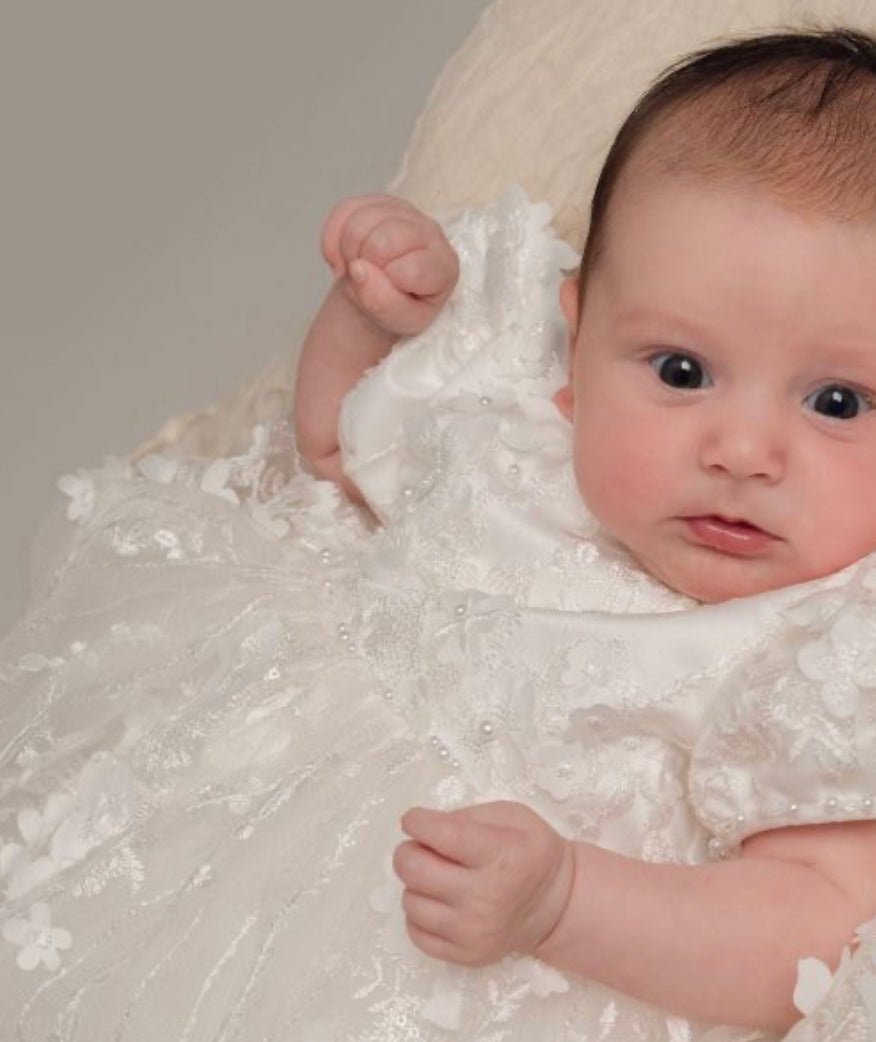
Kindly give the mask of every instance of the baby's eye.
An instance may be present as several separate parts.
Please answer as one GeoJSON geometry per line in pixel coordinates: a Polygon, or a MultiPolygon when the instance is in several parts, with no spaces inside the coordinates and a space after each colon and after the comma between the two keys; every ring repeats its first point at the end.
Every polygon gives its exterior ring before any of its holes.
{"type": "Polygon", "coordinates": [[[871,398],[864,393],[842,385],[827,385],[814,392],[805,398],[804,402],[817,413],[834,419],[845,420],[853,419],[863,412],[868,412],[874,408],[874,404],[871,398]]]}
{"type": "Polygon", "coordinates": [[[669,386],[678,389],[699,389],[712,385],[711,379],[700,362],[692,356],[679,352],[664,352],[653,355],[647,360],[657,374],[660,380],[669,386]]]}

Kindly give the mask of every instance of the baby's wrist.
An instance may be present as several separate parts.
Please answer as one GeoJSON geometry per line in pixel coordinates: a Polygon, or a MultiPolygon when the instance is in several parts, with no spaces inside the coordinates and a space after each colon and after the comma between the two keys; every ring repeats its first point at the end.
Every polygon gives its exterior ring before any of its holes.
{"type": "Polygon", "coordinates": [[[546,915],[549,925],[531,952],[535,958],[548,962],[555,947],[557,937],[566,933],[568,919],[578,883],[578,870],[577,845],[574,841],[562,838],[563,850],[561,864],[544,902],[547,907],[546,915]]]}
{"type": "Polygon", "coordinates": [[[349,330],[352,335],[350,342],[360,345],[367,345],[371,353],[381,357],[391,351],[392,347],[402,339],[402,335],[388,329],[356,299],[354,295],[347,287],[347,276],[337,278],[329,294],[334,307],[341,313],[343,325],[349,330]]]}

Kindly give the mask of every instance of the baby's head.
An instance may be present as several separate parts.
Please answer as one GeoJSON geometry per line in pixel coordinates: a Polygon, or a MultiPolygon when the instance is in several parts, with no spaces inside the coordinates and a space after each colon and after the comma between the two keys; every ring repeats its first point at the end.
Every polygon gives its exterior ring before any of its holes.
{"type": "Polygon", "coordinates": [[[810,580],[836,571],[876,549],[876,40],[848,32],[764,36],[702,52],[671,68],[645,96],[624,124],[609,154],[594,195],[591,225],[578,281],[564,283],[561,296],[572,343],[571,382],[556,396],[560,409],[573,420],[577,481],[589,509],[650,572],[671,586],[703,601],[718,601],[810,580]]]}

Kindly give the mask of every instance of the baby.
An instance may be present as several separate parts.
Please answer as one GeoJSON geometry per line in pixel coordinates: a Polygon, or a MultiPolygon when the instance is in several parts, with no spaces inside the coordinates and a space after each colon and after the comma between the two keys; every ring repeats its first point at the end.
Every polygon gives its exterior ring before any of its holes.
{"type": "Polygon", "coordinates": [[[302,350],[296,416],[299,448],[323,482],[296,468],[285,398],[240,456],[191,456],[185,446],[68,475],[60,485],[71,498],[27,617],[0,645],[0,1035],[25,1042],[415,1042],[767,1042],[790,1028],[790,1042],[852,1042],[876,1031],[876,165],[876,40],[841,32],[781,35],[719,47],[680,63],[650,90],[619,133],[597,187],[579,278],[563,278],[578,256],[548,230],[548,208],[515,191],[439,226],[406,202],[381,196],[346,200],[328,217],[322,246],[337,278],[302,350]]]}
{"type": "MultiPolygon", "coordinates": [[[[568,326],[569,374],[554,403],[571,424],[576,482],[587,508],[651,575],[678,592],[708,604],[764,593],[838,573],[876,548],[876,40],[850,32],[765,36],[708,50],[674,66],[642,99],[619,132],[599,178],[580,273],[561,286],[561,306],[568,326]]],[[[409,839],[394,851],[408,933],[423,953],[450,962],[479,967],[522,952],[690,1018],[785,1032],[800,1015],[791,1002],[800,959],[814,956],[834,966],[859,925],[876,914],[876,821],[858,820],[763,830],[745,840],[738,858],[713,864],[677,865],[641,861],[565,837],[520,802],[495,802],[444,812],[414,808],[401,819],[409,839]]],[[[368,196],[346,200],[333,210],[323,229],[322,250],[337,279],[307,338],[300,361],[296,408],[298,445],[316,474],[334,480],[356,501],[362,498],[343,465],[338,436],[339,408],[349,389],[403,338],[427,329],[454,290],[460,265],[440,226],[399,198],[368,196]]]]}

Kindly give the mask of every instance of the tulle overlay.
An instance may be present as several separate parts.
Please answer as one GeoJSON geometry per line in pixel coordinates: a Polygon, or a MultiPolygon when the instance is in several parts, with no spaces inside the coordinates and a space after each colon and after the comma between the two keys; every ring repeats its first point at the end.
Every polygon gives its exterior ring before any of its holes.
{"type": "MultiPolygon", "coordinates": [[[[549,213],[514,192],[486,212],[465,214],[448,226],[464,265],[460,287],[439,322],[368,375],[346,404],[342,427],[347,463],[375,512],[358,511],[298,467],[289,429],[283,422],[256,426],[249,451],[227,459],[158,454],[65,477],[67,519],[29,612],[0,647],[0,1016],[4,1039],[106,1042],[436,1042],[742,1041],[770,1037],[745,1029],[695,1025],[522,956],[479,970],[445,965],[422,955],[407,939],[391,858],[402,813],[413,804],[452,807],[499,797],[525,801],[566,833],[645,859],[688,863],[733,856],[745,835],[785,823],[866,818],[873,814],[876,663],[876,568],[867,560],[826,581],[713,607],[698,606],[649,578],[589,517],[573,489],[567,429],[550,402],[565,365],[555,287],[570,254],[549,234],[549,213]]],[[[873,941],[866,932],[834,980],[816,967],[799,993],[814,1011],[790,1035],[796,1040],[868,1039],[873,1007],[873,941]]]]}

